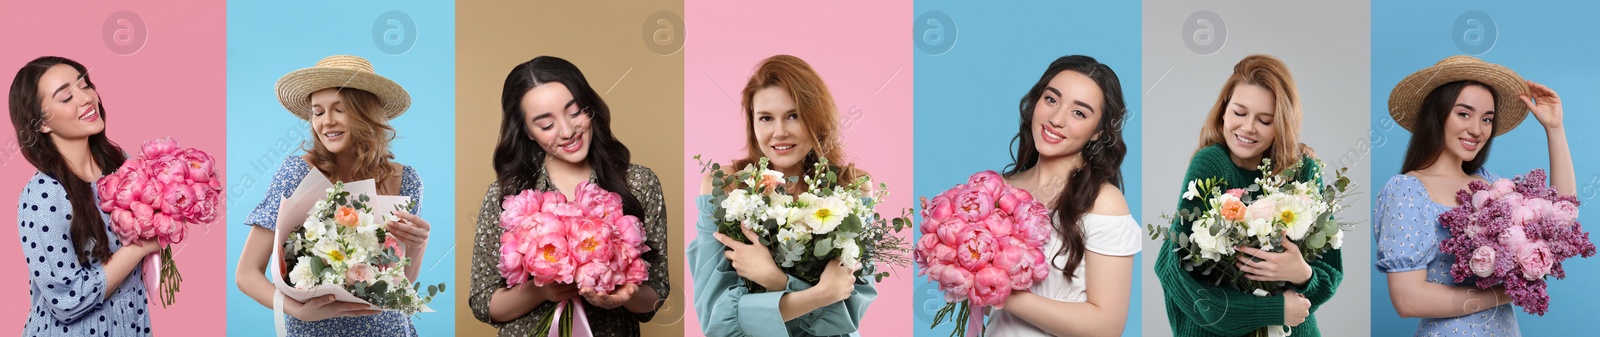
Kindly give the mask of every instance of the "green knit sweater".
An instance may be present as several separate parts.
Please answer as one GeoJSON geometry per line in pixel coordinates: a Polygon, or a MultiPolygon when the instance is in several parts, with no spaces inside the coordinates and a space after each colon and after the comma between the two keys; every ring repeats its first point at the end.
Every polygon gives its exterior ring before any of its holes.
{"type": "MultiPolygon", "coordinates": [[[[1267,326],[1284,324],[1284,300],[1282,295],[1259,297],[1232,289],[1199,282],[1183,269],[1174,242],[1164,242],[1155,263],[1155,271],[1162,285],[1167,315],[1175,336],[1242,336],[1267,326]]],[[[1312,315],[1302,324],[1292,329],[1291,335],[1297,337],[1320,336],[1314,316],[1315,311],[1332,297],[1342,278],[1342,260],[1340,250],[1332,250],[1320,259],[1309,264],[1314,273],[1304,287],[1298,287],[1297,291],[1310,300],[1312,315]]],[[[1189,181],[1216,176],[1225,180],[1228,188],[1244,188],[1263,175],[1259,170],[1238,168],[1230,159],[1226,149],[1221,145],[1213,145],[1198,151],[1192,159],[1181,188],[1186,188],[1189,181]]],[[[1190,224],[1175,220],[1172,228],[1183,233],[1192,233],[1190,224]]],[[[1202,201],[1187,201],[1180,198],[1179,209],[1203,207],[1202,201]]],[[[1310,179],[1312,170],[1305,170],[1299,181],[1310,179]]]]}

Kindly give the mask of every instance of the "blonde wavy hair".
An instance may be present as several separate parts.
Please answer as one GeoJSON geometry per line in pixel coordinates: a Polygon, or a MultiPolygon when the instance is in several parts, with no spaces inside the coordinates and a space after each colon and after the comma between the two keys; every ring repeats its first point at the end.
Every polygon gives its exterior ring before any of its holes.
{"type": "Polygon", "coordinates": [[[1235,88],[1241,85],[1253,85],[1266,89],[1274,98],[1274,122],[1272,126],[1277,133],[1265,154],[1273,163],[1272,168],[1274,175],[1294,166],[1304,156],[1314,156],[1313,150],[1300,142],[1300,128],[1303,117],[1301,103],[1296,86],[1286,64],[1273,56],[1258,54],[1245,57],[1235,65],[1233,72],[1224,84],[1215,103],[1208,113],[1200,133],[1197,151],[1216,144],[1226,145],[1226,135],[1223,124],[1223,119],[1235,88]]]}

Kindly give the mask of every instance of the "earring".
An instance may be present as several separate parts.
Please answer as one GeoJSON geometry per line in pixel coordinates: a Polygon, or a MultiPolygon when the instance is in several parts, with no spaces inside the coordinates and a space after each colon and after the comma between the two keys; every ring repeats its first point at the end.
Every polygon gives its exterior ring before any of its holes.
{"type": "Polygon", "coordinates": [[[43,129],[42,127],[41,133],[51,133],[52,131],[52,129],[48,127],[44,127],[43,129]]]}

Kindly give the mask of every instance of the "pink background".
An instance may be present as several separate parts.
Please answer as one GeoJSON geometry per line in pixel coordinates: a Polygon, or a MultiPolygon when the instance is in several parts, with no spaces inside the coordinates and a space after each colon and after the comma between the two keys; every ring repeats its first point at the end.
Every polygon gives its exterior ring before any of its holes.
{"type": "MultiPolygon", "coordinates": [[[[698,193],[702,178],[695,154],[725,164],[743,155],[745,134],[739,94],[759,61],[775,54],[791,54],[803,59],[819,72],[833,94],[843,120],[847,159],[872,174],[875,180],[888,184],[892,195],[878,209],[885,216],[899,215],[899,210],[912,206],[912,42],[910,2],[853,2],[831,1],[808,3],[729,1],[690,1],[685,4],[686,39],[685,54],[685,201],[680,212],[688,224],[696,223],[697,211],[692,202],[698,193]]],[[[876,285],[880,296],[868,308],[861,334],[865,336],[902,336],[911,334],[912,267],[893,269],[893,276],[876,285]]],[[[684,336],[702,335],[699,320],[690,300],[684,336]]],[[[682,248],[697,235],[693,226],[688,226],[682,248]]],[[[692,283],[678,287],[693,299],[692,283]]],[[[912,228],[902,232],[909,239],[912,228]]]]}
{"type": "MultiPolygon", "coordinates": [[[[66,57],[85,64],[97,86],[107,115],[107,134],[132,156],[144,140],[165,136],[175,137],[184,146],[202,149],[221,162],[225,157],[225,14],[223,1],[112,2],[102,1],[47,2],[3,0],[0,13],[0,71],[7,91],[18,68],[36,57],[50,55],[66,57]],[[117,54],[107,47],[101,26],[113,12],[130,10],[143,19],[145,30],[133,32],[145,36],[143,48],[129,55],[117,54]]],[[[217,335],[225,334],[224,292],[227,288],[225,264],[225,233],[219,220],[215,225],[191,227],[189,237],[175,248],[177,264],[185,279],[175,305],[164,309],[158,304],[152,306],[152,334],[217,335]]],[[[30,307],[27,267],[17,262],[22,252],[15,229],[0,230],[0,274],[9,275],[0,279],[0,334],[7,335],[21,331],[30,307]]],[[[37,171],[19,153],[8,116],[0,142],[0,206],[0,218],[15,222],[17,198],[26,180],[37,171]]],[[[217,166],[219,176],[225,176],[224,165],[217,166]]]]}

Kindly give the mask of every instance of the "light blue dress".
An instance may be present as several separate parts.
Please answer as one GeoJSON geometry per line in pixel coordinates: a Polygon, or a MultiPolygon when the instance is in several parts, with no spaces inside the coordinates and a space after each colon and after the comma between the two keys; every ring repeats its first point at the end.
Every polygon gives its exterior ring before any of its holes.
{"type": "MultiPolygon", "coordinates": [[[[101,260],[91,258],[88,265],[80,265],[70,235],[71,207],[64,188],[58,180],[43,173],[35,173],[25,186],[19,199],[18,217],[21,246],[27,261],[31,309],[21,336],[145,336],[151,334],[148,304],[142,277],[142,268],[135,268],[108,299],[105,293],[107,278],[101,260]]],[[[121,248],[122,244],[110,227],[109,214],[101,212],[100,216],[106,227],[109,248],[113,253],[121,248]]],[[[90,190],[95,191],[92,181],[90,190]]]]}
{"type": "MultiPolygon", "coordinates": [[[[1374,216],[1374,237],[1377,242],[1377,253],[1374,264],[1381,273],[1392,273],[1427,269],[1427,282],[1451,286],[1457,286],[1449,271],[1456,258],[1440,251],[1440,241],[1449,236],[1448,231],[1438,222],[1438,215],[1451,209],[1432,200],[1423,184],[1415,177],[1402,174],[1391,178],[1379,193],[1374,216]]],[[[1513,306],[1506,304],[1464,316],[1449,318],[1422,318],[1414,336],[1521,336],[1513,306]]],[[[1490,182],[1500,178],[1481,168],[1477,174],[1490,182]]]]}
{"type": "MultiPolygon", "coordinates": [[[[297,319],[291,316],[285,317],[285,323],[290,336],[418,336],[409,316],[397,311],[387,311],[376,315],[353,317],[339,317],[310,322],[297,319]]],[[[281,165],[274,177],[264,199],[245,220],[245,224],[275,230],[281,199],[290,196],[304,177],[309,173],[310,167],[300,156],[289,156],[281,165]]],[[[411,166],[404,166],[402,174],[401,194],[412,198],[417,201],[417,213],[420,214],[422,195],[422,183],[416,171],[411,166]]],[[[272,319],[269,315],[261,319],[272,319]]]]}
{"type": "Polygon", "coordinates": [[[697,231],[695,239],[688,245],[687,256],[695,290],[694,303],[704,335],[712,336],[859,336],[859,329],[868,306],[878,294],[870,277],[858,277],[852,294],[848,299],[819,308],[788,322],[784,322],[778,306],[782,294],[809,289],[812,285],[792,276],[788,279],[787,290],[751,293],[723,253],[727,248],[711,235],[717,231],[717,225],[711,217],[715,210],[709,195],[701,195],[695,199],[699,215],[696,225],[697,231]]]}

